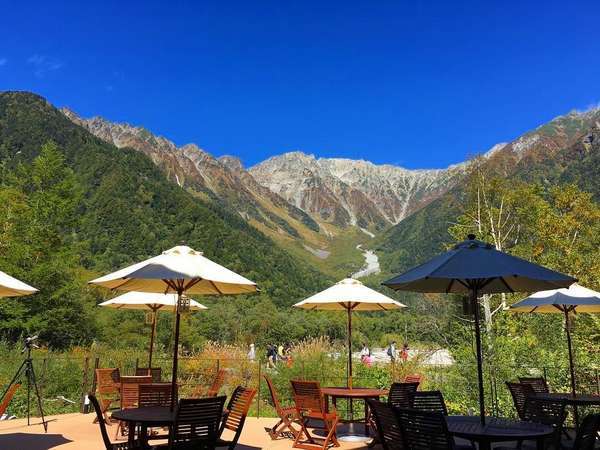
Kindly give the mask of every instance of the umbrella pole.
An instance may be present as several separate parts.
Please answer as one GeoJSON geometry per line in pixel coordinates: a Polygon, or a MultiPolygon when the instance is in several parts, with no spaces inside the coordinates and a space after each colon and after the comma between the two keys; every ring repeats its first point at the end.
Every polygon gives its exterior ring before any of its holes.
{"type": "Polygon", "coordinates": [[[352,311],[350,307],[347,308],[348,322],[348,344],[347,342],[348,348],[348,372],[347,387],[352,388],[353,382],[352,377],[353,379],[352,358],[352,311]]]}
{"type": "Polygon", "coordinates": [[[149,374],[151,374],[152,363],[153,351],[157,322],[157,309],[152,308],[153,314],[152,325],[150,341],[149,348],[149,357],[148,366],[149,374]]]}
{"type": "Polygon", "coordinates": [[[177,389],[178,358],[179,331],[180,329],[180,320],[179,305],[181,300],[182,292],[180,289],[177,293],[178,296],[175,329],[175,341],[173,359],[172,377],[171,384],[171,404],[170,408],[172,412],[175,406],[177,389]]]}
{"type": "Polygon", "coordinates": [[[576,384],[574,366],[572,347],[572,341],[570,333],[570,325],[569,312],[565,307],[564,311],[565,317],[565,327],[566,331],[568,348],[571,383],[572,394],[575,396],[576,394],[576,384]]]}
{"type": "Polygon", "coordinates": [[[477,359],[478,381],[480,416],[482,425],[485,425],[485,415],[484,392],[484,384],[482,363],[482,353],[480,327],[480,312],[477,298],[478,296],[478,292],[477,287],[473,287],[471,291],[471,301],[474,313],[475,321],[475,329],[476,345],[477,359]]]}

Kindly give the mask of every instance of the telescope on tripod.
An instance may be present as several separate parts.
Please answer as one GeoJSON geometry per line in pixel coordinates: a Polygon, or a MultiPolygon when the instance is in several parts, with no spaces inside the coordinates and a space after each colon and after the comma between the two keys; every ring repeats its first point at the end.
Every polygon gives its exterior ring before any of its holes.
{"type": "Polygon", "coordinates": [[[24,346],[21,353],[26,353],[26,357],[21,364],[0,399],[0,403],[2,403],[7,393],[11,391],[11,387],[25,376],[25,378],[27,393],[27,424],[30,425],[31,399],[32,387],[36,397],[38,409],[46,433],[47,431],[47,421],[45,420],[42,403],[42,400],[37,382],[31,354],[32,349],[40,348],[36,344],[38,337],[37,335],[31,337],[27,337],[24,341],[24,346]]]}

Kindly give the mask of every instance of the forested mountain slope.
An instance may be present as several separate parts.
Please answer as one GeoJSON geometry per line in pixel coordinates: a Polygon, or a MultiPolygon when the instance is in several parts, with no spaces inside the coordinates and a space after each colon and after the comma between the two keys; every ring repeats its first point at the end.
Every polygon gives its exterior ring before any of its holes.
{"type": "MultiPolygon", "coordinates": [[[[593,193],[596,201],[600,201],[600,109],[594,109],[584,112],[575,112],[559,117],[523,136],[511,143],[503,145],[492,153],[487,155],[485,163],[494,173],[502,177],[537,183],[546,187],[568,182],[575,183],[583,190],[593,193]]],[[[464,193],[464,186],[460,183],[445,195],[433,201],[381,235],[370,246],[376,248],[381,260],[382,268],[387,274],[400,272],[424,260],[443,249],[444,244],[453,241],[447,230],[462,212],[462,204],[464,193]]]]}
{"type": "Polygon", "coordinates": [[[71,122],[65,115],[37,95],[17,92],[0,93],[0,157],[6,174],[11,172],[21,163],[30,161],[38,155],[41,145],[52,140],[64,152],[68,166],[72,168],[84,191],[78,213],[82,217],[73,239],[82,243],[85,251],[80,261],[85,268],[95,272],[104,272],[158,253],[183,241],[224,265],[259,283],[264,293],[280,304],[287,304],[323,285],[325,277],[317,271],[291,256],[237,215],[214,203],[196,198],[174,183],[168,181],[148,157],[136,151],[116,148],[71,122]]]}

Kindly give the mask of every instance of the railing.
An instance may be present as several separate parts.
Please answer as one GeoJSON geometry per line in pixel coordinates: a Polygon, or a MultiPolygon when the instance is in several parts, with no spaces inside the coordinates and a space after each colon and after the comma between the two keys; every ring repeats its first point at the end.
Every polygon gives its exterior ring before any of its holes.
{"type": "MultiPolygon", "coordinates": [[[[267,368],[264,361],[253,361],[241,358],[211,358],[181,357],[179,367],[179,383],[182,396],[189,394],[199,384],[208,386],[217,370],[224,367],[227,371],[223,392],[229,395],[238,384],[257,388],[257,394],[251,413],[259,417],[274,416],[269,393],[262,377],[266,374],[272,378],[283,403],[291,402],[289,379],[295,378],[319,380],[323,386],[344,386],[346,382],[344,363],[338,359],[326,358],[307,361],[295,361],[290,368],[283,361],[274,368],[267,368]]],[[[60,356],[34,357],[33,362],[47,414],[80,411],[87,412],[84,401],[86,393],[95,391],[95,367],[120,367],[122,374],[133,374],[137,366],[146,366],[145,361],[132,359],[120,360],[100,355],[77,358],[60,356]],[[72,400],[75,404],[59,400],[59,396],[72,400]]],[[[470,410],[477,411],[475,366],[420,366],[415,370],[424,375],[424,389],[438,389],[443,392],[451,412],[465,414],[470,410]]],[[[511,398],[503,382],[520,376],[540,375],[545,377],[553,391],[569,392],[569,372],[567,367],[531,367],[519,366],[486,373],[486,406],[491,414],[505,416],[514,415],[511,398]]],[[[380,364],[369,368],[357,363],[353,381],[354,386],[385,388],[393,381],[401,379],[406,374],[402,364],[380,364]]],[[[600,395],[600,368],[577,368],[578,391],[600,395]]],[[[22,360],[18,358],[4,358],[0,366],[0,387],[3,392],[22,360]]],[[[23,380],[22,386],[13,400],[10,410],[18,417],[24,414],[26,404],[25,385],[23,380]]],[[[156,357],[153,366],[162,368],[164,378],[169,380],[171,372],[171,359],[164,357],[156,357]]],[[[339,413],[348,414],[345,402],[338,402],[339,413]]],[[[36,413],[36,405],[32,402],[32,412],[36,413]]]]}

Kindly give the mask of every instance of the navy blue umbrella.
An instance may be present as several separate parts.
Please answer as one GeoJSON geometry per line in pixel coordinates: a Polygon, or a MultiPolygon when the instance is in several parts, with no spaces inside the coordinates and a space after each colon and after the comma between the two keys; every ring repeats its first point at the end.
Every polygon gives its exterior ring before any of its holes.
{"type": "Polygon", "coordinates": [[[480,415],[483,424],[485,422],[484,392],[480,327],[480,316],[477,298],[482,294],[528,292],[561,288],[570,286],[576,279],[497,250],[493,245],[476,240],[474,235],[469,235],[467,240],[457,244],[450,250],[414,268],[383,283],[391,289],[429,293],[450,293],[469,294],[472,308],[474,312],[478,373],[480,415]]]}

